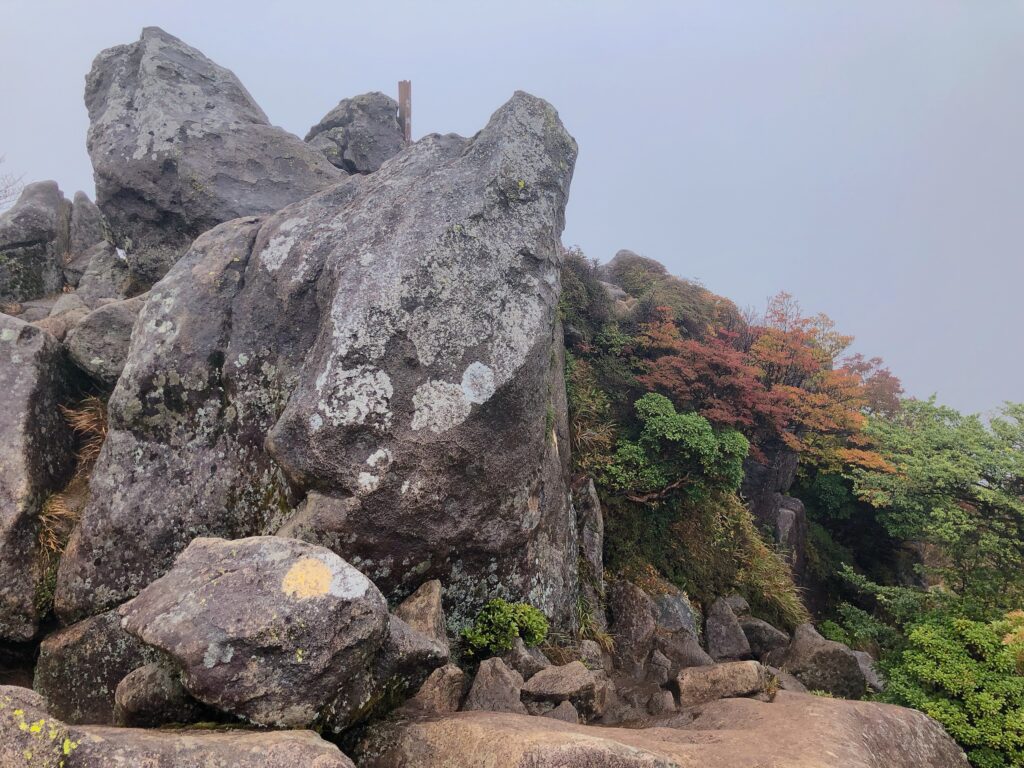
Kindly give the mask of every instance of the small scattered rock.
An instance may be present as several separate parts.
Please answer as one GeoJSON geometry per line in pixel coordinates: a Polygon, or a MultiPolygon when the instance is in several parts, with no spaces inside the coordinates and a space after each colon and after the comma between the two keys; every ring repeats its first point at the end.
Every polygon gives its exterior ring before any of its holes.
{"type": "Polygon", "coordinates": [[[709,655],[716,661],[745,659],[750,657],[751,653],[750,645],[729,602],[723,598],[719,598],[712,605],[707,615],[705,637],[709,655]]]}
{"type": "Polygon", "coordinates": [[[521,700],[523,681],[522,675],[516,671],[511,669],[499,658],[494,657],[481,662],[471,688],[463,706],[463,710],[477,710],[526,714],[526,708],[521,700]]]}

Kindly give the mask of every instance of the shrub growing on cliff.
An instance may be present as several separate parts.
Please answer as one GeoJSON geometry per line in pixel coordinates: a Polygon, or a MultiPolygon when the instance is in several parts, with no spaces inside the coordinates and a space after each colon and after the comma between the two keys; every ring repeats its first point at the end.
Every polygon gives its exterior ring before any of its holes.
{"type": "Polygon", "coordinates": [[[548,632],[548,623],[543,613],[534,607],[524,603],[511,603],[499,598],[489,601],[479,612],[472,626],[464,629],[462,635],[466,648],[466,654],[471,657],[480,658],[503,653],[511,649],[516,638],[520,636],[529,648],[538,645],[546,639],[548,632]]]}
{"type": "Polygon", "coordinates": [[[909,646],[888,670],[889,684],[882,698],[887,701],[921,710],[941,723],[955,740],[964,747],[975,768],[1005,768],[1024,765],[1024,613],[1017,611],[998,621],[982,622],[953,617],[932,618],[913,627],[908,636],[909,646]]]}

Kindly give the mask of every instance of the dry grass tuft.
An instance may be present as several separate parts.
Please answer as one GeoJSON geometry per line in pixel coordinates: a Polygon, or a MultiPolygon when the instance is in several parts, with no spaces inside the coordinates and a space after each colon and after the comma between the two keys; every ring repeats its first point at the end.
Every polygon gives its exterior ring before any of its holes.
{"type": "Polygon", "coordinates": [[[107,435],[107,407],[104,401],[94,396],[88,396],[81,401],[77,407],[71,408],[60,406],[63,415],[80,440],[80,444],[77,456],[76,476],[88,475],[95,463],[107,435]]]}

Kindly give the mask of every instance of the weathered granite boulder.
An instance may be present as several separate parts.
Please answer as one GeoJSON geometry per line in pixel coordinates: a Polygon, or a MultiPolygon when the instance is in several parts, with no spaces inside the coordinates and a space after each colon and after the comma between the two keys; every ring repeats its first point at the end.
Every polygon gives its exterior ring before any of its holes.
{"type": "Polygon", "coordinates": [[[442,586],[439,580],[434,579],[424,583],[395,609],[395,615],[405,621],[409,626],[435,640],[448,652],[449,646],[446,625],[446,619],[442,603],[442,586]]]}
{"type": "Polygon", "coordinates": [[[68,723],[114,725],[115,694],[119,684],[130,672],[158,659],[158,653],[122,629],[120,616],[115,609],[49,634],[41,643],[32,687],[46,699],[48,712],[68,723]]]}
{"type": "Polygon", "coordinates": [[[75,365],[108,390],[112,389],[123,370],[127,356],[132,329],[146,297],[142,296],[105,304],[87,314],[70,329],[65,338],[65,347],[75,365]]]}
{"type": "Polygon", "coordinates": [[[541,716],[570,723],[577,724],[581,721],[577,710],[570,701],[566,700],[561,702],[556,706],[542,714],[541,716]]]}
{"type": "Polygon", "coordinates": [[[849,699],[859,699],[865,695],[868,683],[856,654],[844,644],[823,638],[811,624],[803,624],[796,628],[791,642],[788,647],[775,650],[767,655],[767,663],[785,670],[795,676],[810,690],[819,690],[849,699]]]}
{"type": "Polygon", "coordinates": [[[435,670],[430,674],[417,693],[403,705],[402,711],[414,715],[434,715],[449,714],[459,710],[468,682],[465,672],[454,664],[448,664],[435,670]]]}
{"type": "Polygon", "coordinates": [[[62,194],[56,182],[44,181],[26,185],[15,204],[0,215],[0,303],[17,302],[36,299],[59,292],[63,283],[63,262],[69,251],[70,228],[72,207],[62,194]]]}
{"type": "Polygon", "coordinates": [[[463,706],[463,710],[472,711],[510,712],[525,714],[527,709],[521,700],[523,681],[522,675],[511,669],[499,658],[495,657],[481,662],[463,706]]]}
{"type": "Polygon", "coordinates": [[[138,321],[123,374],[110,401],[110,431],[91,481],[94,494],[61,565],[56,604],[63,618],[93,613],[130,597],[162,573],[194,535],[244,536],[278,529],[301,497],[308,502],[284,528],[291,535],[332,546],[391,596],[402,597],[427,579],[441,578],[452,622],[464,621],[492,597],[529,601],[558,625],[571,625],[576,591],[576,525],[569,502],[566,412],[557,307],[564,208],[576,149],[550,104],[518,92],[474,138],[427,136],[370,176],[356,176],[263,220],[239,218],[199,237],[185,258],[152,291],[138,321]]]}
{"type": "Polygon", "coordinates": [[[114,724],[126,727],[157,727],[170,724],[183,724],[213,719],[215,715],[211,709],[191,696],[182,684],[178,670],[165,659],[147,664],[132,671],[117,684],[114,700],[114,724]]]}
{"type": "Polygon", "coordinates": [[[398,105],[395,100],[380,92],[371,92],[343,100],[310,129],[305,139],[313,147],[322,152],[333,165],[349,173],[367,174],[378,170],[383,162],[397,154],[405,147],[404,135],[398,121],[398,105]]]}
{"type": "Polygon", "coordinates": [[[759,659],[769,652],[786,647],[790,641],[789,635],[763,620],[749,616],[744,616],[738,619],[741,628],[749,644],[752,655],[759,659]]]}
{"type": "Polygon", "coordinates": [[[120,609],[126,630],[167,654],[181,670],[183,686],[198,700],[257,723],[286,727],[313,724],[336,698],[345,698],[353,681],[360,682],[380,652],[389,632],[385,599],[368,579],[332,552],[303,542],[275,537],[256,537],[232,541],[198,538],[181,554],[172,570],[120,609]]]}
{"type": "MultiPolygon", "coordinates": [[[[107,301],[124,299],[132,293],[132,278],[124,252],[104,241],[92,247],[87,253],[89,262],[73,295],[91,309],[95,309],[107,301]]],[[[58,313],[62,310],[58,305],[53,312],[58,313]]]]}
{"type": "Polygon", "coordinates": [[[588,717],[601,717],[607,703],[607,682],[603,680],[603,673],[595,673],[589,670],[578,660],[568,664],[559,666],[551,666],[539,671],[527,680],[522,689],[522,698],[528,702],[546,703],[553,706],[565,701],[572,703],[576,711],[588,717]]]}
{"type": "Polygon", "coordinates": [[[723,598],[718,598],[712,605],[707,614],[705,630],[705,637],[709,655],[716,661],[745,659],[751,656],[751,647],[729,602],[723,598]]]}
{"type": "Polygon", "coordinates": [[[235,75],[160,28],[147,27],[137,42],[108,49],[98,55],[86,80],[85,102],[90,118],[87,146],[93,165],[97,189],[97,203],[109,223],[116,242],[124,248],[136,283],[144,289],[161,277],[195,237],[218,224],[239,217],[276,211],[333,183],[345,176],[319,153],[293,135],[273,125],[235,75]]]}
{"type": "Polygon", "coordinates": [[[695,636],[699,635],[699,615],[694,609],[686,595],[679,590],[674,590],[654,597],[657,612],[656,617],[657,626],[659,630],[672,633],[684,630],[695,636]]]}
{"type": "Polygon", "coordinates": [[[482,765],[521,768],[651,768],[666,766],[746,768],[753,766],[775,766],[823,768],[968,768],[967,758],[937,723],[917,711],[881,704],[836,700],[782,691],[771,704],[746,698],[720,700],[703,705],[699,716],[689,724],[674,723],[670,728],[618,728],[575,725],[550,718],[535,718],[507,713],[464,712],[440,718],[380,725],[363,741],[360,768],[475,768],[482,765]]]}
{"type": "Polygon", "coordinates": [[[708,666],[715,662],[702,647],[696,637],[687,631],[681,630],[673,633],[657,632],[655,638],[657,649],[673,664],[670,668],[669,677],[674,678],[681,669],[697,666],[708,666]]]}
{"type": "Polygon", "coordinates": [[[0,410],[0,639],[27,641],[35,634],[40,616],[38,594],[43,587],[48,558],[39,541],[39,513],[47,495],[61,488],[74,469],[73,436],[58,407],[67,399],[68,367],[60,344],[44,331],[13,317],[0,314],[0,390],[3,394],[3,406],[0,410]]]}
{"type": "Polygon", "coordinates": [[[250,731],[234,728],[220,731],[211,729],[193,730],[184,729],[150,730],[89,725],[84,726],[68,725],[47,713],[42,697],[27,689],[0,685],[0,765],[33,768],[208,768],[223,766],[234,768],[354,768],[353,763],[334,746],[310,731],[250,731]]]}
{"type": "Polygon", "coordinates": [[[688,707],[719,699],[751,695],[765,691],[768,679],[768,673],[762,665],[755,661],[738,661],[717,664],[710,666],[693,667],[681,670],[676,680],[676,685],[681,706],[688,707]]]}

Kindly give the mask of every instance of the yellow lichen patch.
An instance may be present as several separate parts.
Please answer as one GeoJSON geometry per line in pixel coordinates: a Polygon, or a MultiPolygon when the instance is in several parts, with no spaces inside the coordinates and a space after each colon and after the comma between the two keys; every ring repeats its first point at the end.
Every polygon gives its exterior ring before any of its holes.
{"type": "Polygon", "coordinates": [[[294,564],[289,570],[283,579],[281,589],[287,596],[303,599],[321,596],[328,593],[332,579],[332,574],[328,566],[316,558],[303,558],[294,564]]]}

